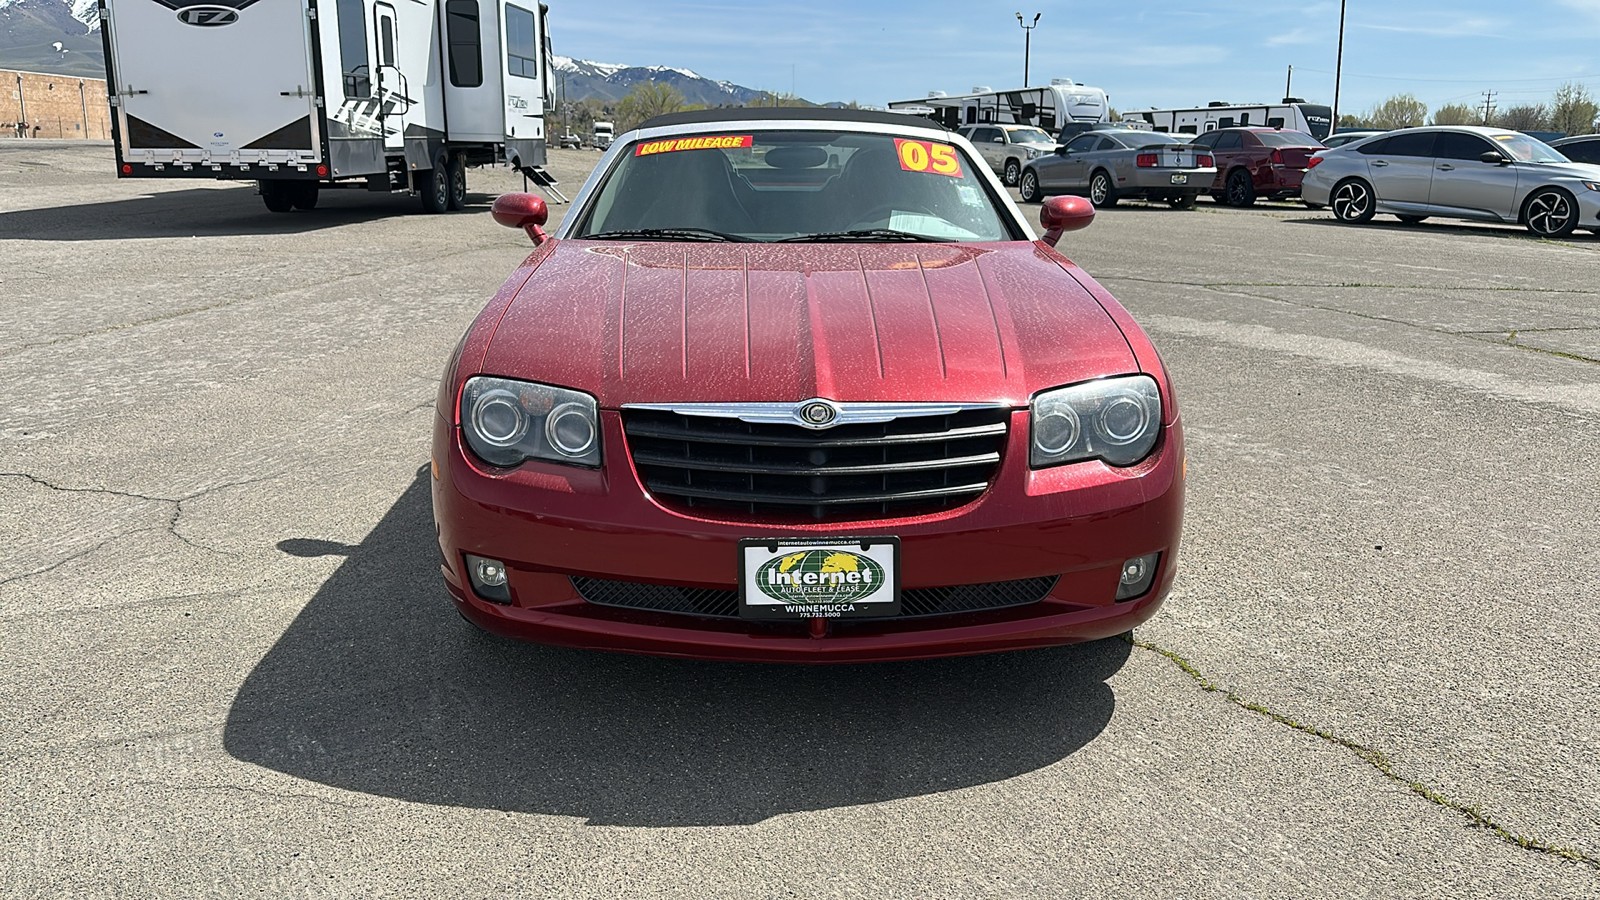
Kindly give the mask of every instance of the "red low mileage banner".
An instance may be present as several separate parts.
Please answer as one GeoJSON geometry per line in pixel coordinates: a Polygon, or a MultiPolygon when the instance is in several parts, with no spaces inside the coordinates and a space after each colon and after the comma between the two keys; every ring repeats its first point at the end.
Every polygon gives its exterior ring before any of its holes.
{"type": "Polygon", "coordinates": [[[963,176],[958,153],[953,146],[947,144],[907,139],[894,139],[900,166],[904,171],[939,174],[958,178],[963,176]]]}
{"type": "Polygon", "coordinates": [[[724,149],[747,148],[753,146],[753,135],[741,135],[702,136],[648,141],[638,144],[635,151],[635,156],[641,156],[669,152],[703,149],[724,149]]]}

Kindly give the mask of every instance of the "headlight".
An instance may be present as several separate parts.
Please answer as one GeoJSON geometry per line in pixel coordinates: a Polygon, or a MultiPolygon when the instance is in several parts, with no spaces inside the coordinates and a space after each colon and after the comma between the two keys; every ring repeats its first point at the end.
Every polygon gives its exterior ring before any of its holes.
{"type": "Polygon", "coordinates": [[[468,444],[476,456],[495,466],[514,466],[530,458],[593,467],[601,465],[601,453],[596,399],[581,392],[539,384],[485,376],[469,378],[464,387],[461,408],[461,426],[468,444]]]}
{"type": "Polygon", "coordinates": [[[1588,190],[1600,192],[1600,182],[1583,182],[1583,186],[1588,190]]]}
{"type": "Polygon", "coordinates": [[[1042,151],[1035,148],[1028,148],[1025,150],[1026,154],[1026,158],[1031,160],[1037,158],[1042,155],[1042,151]]]}
{"type": "Polygon", "coordinates": [[[1036,395],[1031,404],[1031,439],[1030,462],[1035,469],[1097,458],[1115,466],[1130,466],[1144,459],[1152,451],[1160,431],[1161,407],[1157,385],[1150,376],[1140,375],[1105,379],[1047,391],[1036,395]]]}

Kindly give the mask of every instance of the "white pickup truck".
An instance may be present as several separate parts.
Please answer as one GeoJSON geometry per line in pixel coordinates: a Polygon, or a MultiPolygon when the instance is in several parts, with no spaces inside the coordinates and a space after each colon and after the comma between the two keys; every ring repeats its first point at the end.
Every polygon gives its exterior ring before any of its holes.
{"type": "Polygon", "coordinates": [[[1047,132],[1035,126],[1008,124],[978,124],[959,128],[959,133],[968,138],[996,173],[1000,174],[1007,186],[1017,186],[1021,171],[1028,161],[1053,152],[1058,144],[1047,132]]]}

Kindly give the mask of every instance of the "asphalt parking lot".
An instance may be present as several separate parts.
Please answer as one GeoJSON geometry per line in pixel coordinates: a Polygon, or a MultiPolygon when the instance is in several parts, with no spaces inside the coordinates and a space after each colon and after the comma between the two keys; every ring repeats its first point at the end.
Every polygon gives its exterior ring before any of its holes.
{"type": "MultiPolygon", "coordinates": [[[[1518,229],[1445,224],[1352,228],[1291,205],[1179,212],[1127,203],[1060,247],[1116,293],[1155,336],[1177,381],[1189,438],[1189,501],[1179,582],[1161,614],[1127,641],[928,663],[810,669],[711,664],[572,652],[485,639],[454,616],[437,575],[425,469],[436,381],[456,338],[530,245],[485,214],[490,197],[521,185],[507,170],[472,173],[473,211],[430,218],[412,198],[338,192],[313,213],[269,214],[248,186],[114,179],[109,146],[5,140],[0,149],[0,534],[0,892],[10,896],[1382,897],[1594,897],[1600,894],[1600,525],[1600,237],[1536,241],[1518,229]]],[[[551,166],[572,193],[598,153],[559,150],[551,166]]]]}

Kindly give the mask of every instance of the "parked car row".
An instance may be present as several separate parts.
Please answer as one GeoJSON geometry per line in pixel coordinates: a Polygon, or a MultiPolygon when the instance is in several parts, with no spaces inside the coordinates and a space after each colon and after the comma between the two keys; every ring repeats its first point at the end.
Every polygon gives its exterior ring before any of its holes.
{"type": "Polygon", "coordinates": [[[1600,164],[1574,160],[1600,156],[1600,136],[1583,136],[1561,140],[1555,148],[1519,131],[1475,126],[1438,126],[1406,129],[1373,136],[1315,154],[1303,181],[1302,198],[1310,208],[1329,207],[1339,221],[1356,224],[1369,222],[1377,214],[1390,214],[1410,225],[1434,217],[1519,224],[1543,237],[1565,237],[1580,227],[1600,233],[1600,164]]]}
{"type": "Polygon", "coordinates": [[[1129,197],[1170,203],[1175,208],[1189,208],[1201,192],[1226,205],[1251,206],[1258,198],[1289,199],[1299,195],[1301,178],[1312,156],[1325,147],[1304,132],[1264,127],[1222,128],[1196,136],[1117,128],[1101,129],[1079,134],[1053,150],[1023,161],[1017,185],[1024,201],[1034,202],[1052,194],[1085,194],[1096,207],[1107,207],[1129,197]]]}
{"type": "MultiPolygon", "coordinates": [[[[1377,214],[1392,214],[1408,225],[1438,217],[1521,224],[1540,236],[1563,237],[1580,228],[1600,233],[1600,134],[1572,136],[1547,144],[1519,131],[1473,126],[1434,126],[1390,131],[1347,132],[1331,136],[1325,144],[1305,132],[1267,127],[1229,127],[1193,136],[1104,127],[1074,136],[1050,151],[1041,151],[1033,138],[1026,157],[1010,152],[984,156],[1031,203],[1053,194],[1078,194],[1102,209],[1128,197],[1169,203],[1175,208],[1190,208],[1200,193],[1208,193],[1219,204],[1246,207],[1261,199],[1302,199],[1310,209],[1330,207],[1338,220],[1363,224],[1377,214]]],[[[963,133],[1002,131],[1000,127],[972,126],[963,133]]],[[[998,150],[1014,145],[1003,138],[992,145],[998,150]]]]}

